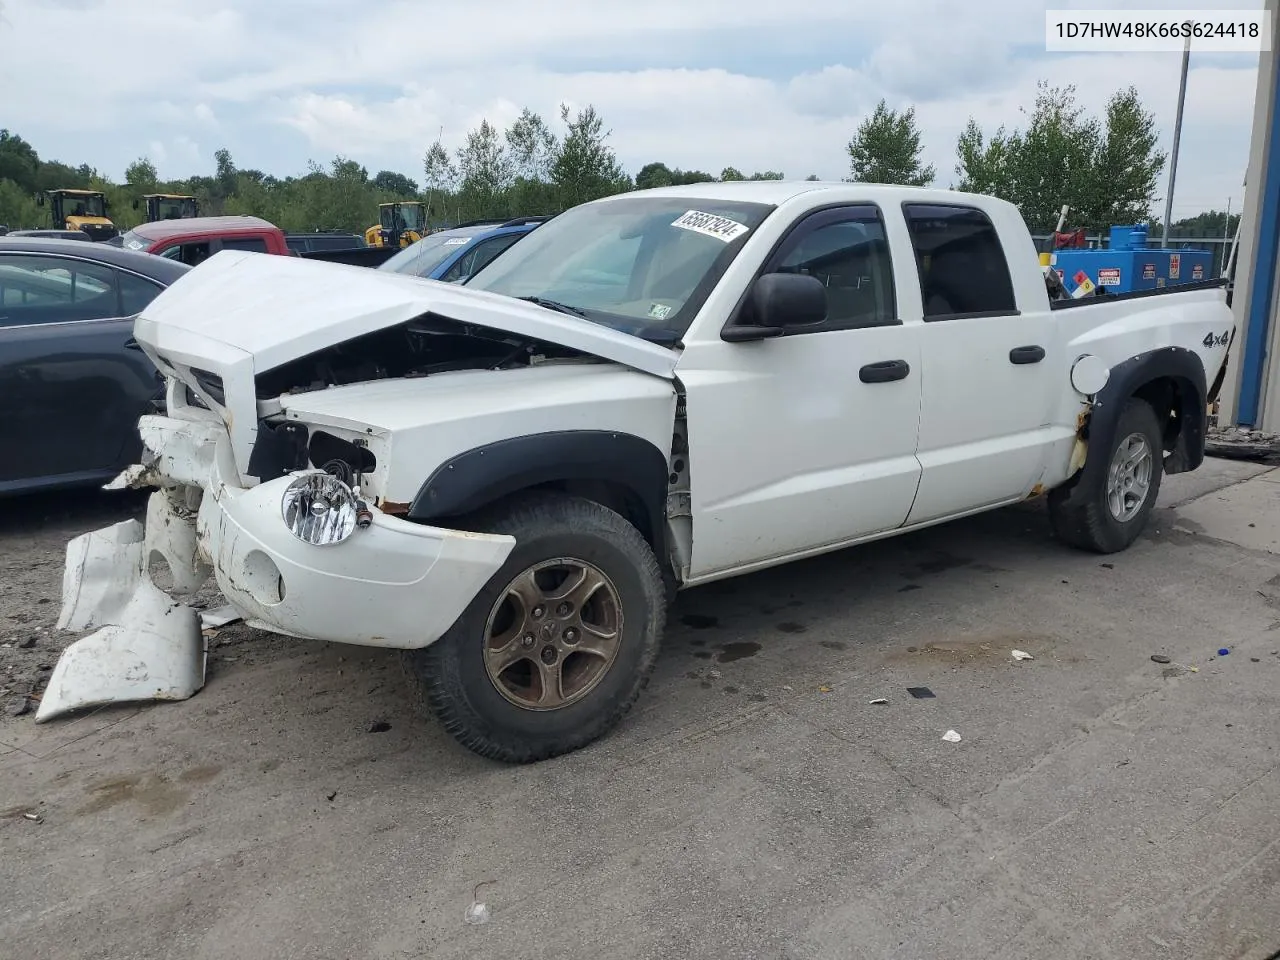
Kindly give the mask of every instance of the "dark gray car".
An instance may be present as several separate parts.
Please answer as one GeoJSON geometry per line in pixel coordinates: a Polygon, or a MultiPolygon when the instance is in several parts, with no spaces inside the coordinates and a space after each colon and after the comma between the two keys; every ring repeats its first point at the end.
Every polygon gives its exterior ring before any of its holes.
{"type": "Polygon", "coordinates": [[[0,495],[54,488],[100,485],[137,460],[141,448],[136,426],[138,418],[163,406],[163,383],[155,367],[132,339],[133,318],[158,294],[192,268],[170,260],[101,244],[18,237],[0,236],[0,448],[0,495]]]}

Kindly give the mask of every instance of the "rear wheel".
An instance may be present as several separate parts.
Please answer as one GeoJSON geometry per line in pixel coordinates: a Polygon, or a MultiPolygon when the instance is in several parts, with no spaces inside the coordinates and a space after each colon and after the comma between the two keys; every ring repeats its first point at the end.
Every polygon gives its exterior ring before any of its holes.
{"type": "Polygon", "coordinates": [[[590,500],[554,495],[538,495],[516,501],[467,524],[470,530],[514,535],[517,544],[505,564],[473,600],[454,626],[435,644],[406,654],[410,673],[420,684],[430,705],[450,733],[466,747],[483,756],[507,762],[529,763],[575,750],[604,735],[624,717],[647,682],[655,662],[666,613],[665,589],[657,559],[640,533],[620,515],[590,500]]]}
{"type": "Polygon", "coordinates": [[[1119,552],[1129,547],[1141,534],[1158,497],[1163,471],[1163,444],[1160,423],[1152,407],[1142,400],[1130,399],[1121,414],[1111,449],[1106,452],[1108,468],[1073,506],[1066,506],[1067,490],[1054,491],[1049,498],[1050,519],[1056,536],[1070,545],[1100,553],[1119,552]]]}

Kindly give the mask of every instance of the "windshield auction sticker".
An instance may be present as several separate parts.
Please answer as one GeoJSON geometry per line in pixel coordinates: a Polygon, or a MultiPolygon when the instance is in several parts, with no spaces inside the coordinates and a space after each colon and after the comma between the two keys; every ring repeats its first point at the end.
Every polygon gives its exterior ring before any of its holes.
{"type": "Polygon", "coordinates": [[[717,238],[728,243],[749,230],[747,226],[731,219],[707,213],[690,210],[672,222],[672,226],[717,238]]]}

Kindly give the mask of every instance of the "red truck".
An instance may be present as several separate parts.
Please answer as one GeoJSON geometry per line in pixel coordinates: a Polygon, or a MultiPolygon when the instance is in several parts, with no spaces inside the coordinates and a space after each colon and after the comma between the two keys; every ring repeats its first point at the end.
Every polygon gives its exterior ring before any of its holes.
{"type": "Polygon", "coordinates": [[[220,250],[244,250],[270,254],[336,261],[373,267],[399,251],[393,249],[373,248],[357,245],[344,249],[312,249],[299,252],[282,229],[259,217],[235,215],[177,219],[144,223],[123,234],[120,245],[127,249],[150,253],[196,266],[220,250]]]}

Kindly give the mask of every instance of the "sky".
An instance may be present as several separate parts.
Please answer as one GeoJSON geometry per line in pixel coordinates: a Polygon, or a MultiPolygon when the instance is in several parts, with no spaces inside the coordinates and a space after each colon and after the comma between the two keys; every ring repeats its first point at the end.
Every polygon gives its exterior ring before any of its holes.
{"type": "MultiPolygon", "coordinates": [[[[882,97],[896,110],[914,106],[927,161],[937,167],[939,187],[955,183],[955,140],[971,116],[988,131],[1021,125],[1039,79],[1075,87],[1081,105],[1100,114],[1113,91],[1133,84],[1157,118],[1165,151],[1171,146],[1181,54],[1045,53],[1045,3],[1040,0],[786,0],[485,0],[481,3],[390,0],[0,0],[0,125],[27,138],[44,158],[90,164],[117,181],[130,161],[146,155],[166,179],[213,172],[215,149],[229,148],[236,165],[282,176],[305,173],[308,159],[326,163],[339,153],[374,171],[391,168],[421,182],[423,153],[439,135],[453,149],[484,119],[503,129],[528,105],[559,130],[559,105],[597,107],[621,162],[632,175],[648,161],[717,173],[726,166],[835,180],[848,176],[847,140],[882,97]]],[[[1257,53],[1195,53],[1193,46],[1174,204],[1175,218],[1240,204],[1251,131],[1258,58],[1257,53]]],[[[1111,9],[1261,9],[1262,0],[1111,3],[1111,9]]],[[[1107,4],[1056,0],[1052,7],[1097,8],[1107,4]]]]}

